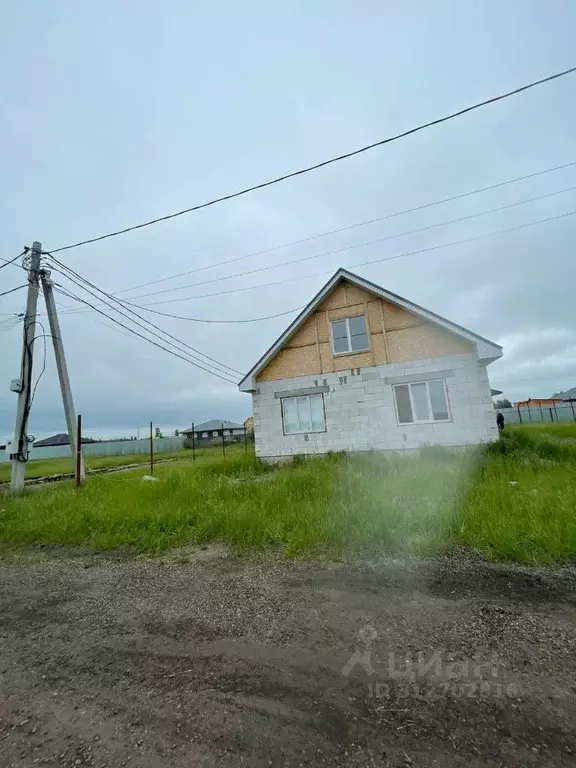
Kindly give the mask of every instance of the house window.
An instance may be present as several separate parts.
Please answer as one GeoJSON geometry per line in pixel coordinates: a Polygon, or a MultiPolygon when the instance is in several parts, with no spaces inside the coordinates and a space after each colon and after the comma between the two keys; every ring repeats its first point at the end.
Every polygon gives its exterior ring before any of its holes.
{"type": "Polygon", "coordinates": [[[208,432],[203,432],[202,434],[202,438],[208,438],[208,432]]]}
{"type": "Polygon", "coordinates": [[[450,420],[450,416],[445,381],[441,379],[428,381],[393,386],[395,399],[398,422],[400,424],[421,423],[450,420]]]}
{"type": "Polygon", "coordinates": [[[282,414],[284,434],[293,434],[315,432],[322,432],[326,430],[323,395],[321,393],[307,396],[297,396],[282,398],[281,402],[282,406],[282,414]]]}
{"type": "Polygon", "coordinates": [[[213,438],[218,437],[218,431],[213,431],[212,434],[213,438]]]}
{"type": "Polygon", "coordinates": [[[363,351],[369,349],[369,340],[365,314],[357,316],[331,321],[332,340],[333,354],[340,354],[363,351]]]}

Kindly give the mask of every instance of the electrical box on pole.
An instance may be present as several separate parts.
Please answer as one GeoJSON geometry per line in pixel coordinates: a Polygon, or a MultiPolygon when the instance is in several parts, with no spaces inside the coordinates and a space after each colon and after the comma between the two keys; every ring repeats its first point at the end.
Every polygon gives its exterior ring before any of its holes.
{"type": "Polygon", "coordinates": [[[11,484],[11,491],[20,491],[24,488],[25,465],[29,455],[29,442],[27,432],[28,420],[31,406],[32,388],[33,355],[36,332],[37,305],[39,290],[39,273],[42,245],[38,242],[34,242],[30,251],[25,257],[28,262],[28,287],[26,308],[23,325],[23,337],[20,378],[11,382],[11,390],[18,393],[18,400],[14,435],[10,457],[12,463],[11,484]]]}

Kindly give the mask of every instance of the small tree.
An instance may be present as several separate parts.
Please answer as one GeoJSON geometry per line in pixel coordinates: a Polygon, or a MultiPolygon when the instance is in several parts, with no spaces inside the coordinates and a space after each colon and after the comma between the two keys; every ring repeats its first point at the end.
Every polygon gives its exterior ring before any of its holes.
{"type": "Polygon", "coordinates": [[[174,431],[174,435],[175,437],[179,437],[180,433],[178,429],[175,429],[174,431]]]}
{"type": "Polygon", "coordinates": [[[159,427],[156,427],[155,430],[155,437],[158,438],[162,438],[163,436],[163,435],[159,427]]]}
{"type": "Polygon", "coordinates": [[[512,404],[510,400],[506,398],[503,398],[496,401],[495,400],[494,407],[496,409],[511,408],[512,404]]]}

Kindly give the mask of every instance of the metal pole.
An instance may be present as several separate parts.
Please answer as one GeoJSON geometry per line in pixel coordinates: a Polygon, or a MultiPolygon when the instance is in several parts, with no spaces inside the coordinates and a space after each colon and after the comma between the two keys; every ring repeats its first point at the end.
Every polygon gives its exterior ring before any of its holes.
{"type": "Polygon", "coordinates": [[[572,400],[570,400],[571,408],[573,414],[573,418],[576,423],[576,415],[574,407],[574,401],[572,400]]]}
{"type": "Polygon", "coordinates": [[[560,421],[558,419],[558,415],[556,405],[557,404],[553,403],[554,413],[555,413],[556,421],[556,422],[560,421]]]}
{"type": "Polygon", "coordinates": [[[553,409],[549,407],[549,409],[548,409],[550,413],[551,421],[552,423],[554,420],[552,410],[553,409]]]}
{"type": "Polygon", "coordinates": [[[192,453],[193,461],[194,463],[196,458],[195,453],[195,425],[196,424],[192,423],[192,453]]]}
{"type": "Polygon", "coordinates": [[[244,439],[245,451],[246,453],[248,449],[247,442],[247,429],[245,423],[244,425],[244,439]]]}
{"type": "Polygon", "coordinates": [[[81,448],[82,438],[82,418],[81,414],[78,414],[77,419],[76,444],[75,469],[75,482],[76,488],[80,487],[82,476],[82,452],[81,448]]]}
{"type": "Polygon", "coordinates": [[[150,429],[149,439],[150,447],[150,474],[153,475],[154,467],[154,460],[153,437],[153,423],[151,420],[149,425],[150,429]]]}
{"type": "Polygon", "coordinates": [[[531,398],[529,398],[528,401],[528,413],[531,424],[532,422],[532,418],[530,406],[531,398]]]}
{"type": "Polygon", "coordinates": [[[541,417],[541,421],[544,422],[543,411],[542,406],[540,401],[539,404],[539,405],[541,417]]]}
{"type": "Polygon", "coordinates": [[[519,423],[523,424],[522,417],[520,409],[520,406],[517,406],[518,413],[519,419],[519,423]]]}
{"type": "Polygon", "coordinates": [[[222,444],[222,449],[223,455],[225,458],[225,449],[224,430],[224,426],[222,422],[221,424],[221,428],[222,444]]]}
{"type": "MultiPolygon", "coordinates": [[[[72,460],[75,467],[75,457],[77,453],[76,438],[76,419],[70,383],[55,300],[53,290],[53,282],[50,278],[50,271],[44,270],[40,273],[52,339],[64,410],[71,449],[72,460]]],[[[83,460],[80,452],[80,476],[82,480],[85,475],[83,460]]]]}
{"type": "Polygon", "coordinates": [[[28,459],[28,451],[27,430],[30,407],[33,360],[33,351],[36,328],[37,305],[39,289],[39,270],[42,247],[40,243],[35,241],[32,246],[28,271],[28,287],[26,309],[23,326],[23,337],[20,376],[16,389],[18,397],[14,437],[11,449],[10,458],[12,462],[11,481],[10,489],[14,492],[22,490],[24,486],[25,470],[25,464],[28,459]]]}

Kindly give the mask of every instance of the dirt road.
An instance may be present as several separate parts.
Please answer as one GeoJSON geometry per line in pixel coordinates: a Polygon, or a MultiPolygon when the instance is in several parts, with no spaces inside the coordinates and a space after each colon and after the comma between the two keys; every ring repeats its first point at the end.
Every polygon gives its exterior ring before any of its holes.
{"type": "Polygon", "coordinates": [[[537,571],[484,564],[466,555],[415,562],[392,562],[354,567],[215,557],[168,564],[110,561],[89,557],[6,563],[0,567],[0,764],[3,768],[45,765],[152,768],[168,766],[467,766],[573,766],[576,762],[576,568],[537,571]]]}

